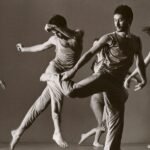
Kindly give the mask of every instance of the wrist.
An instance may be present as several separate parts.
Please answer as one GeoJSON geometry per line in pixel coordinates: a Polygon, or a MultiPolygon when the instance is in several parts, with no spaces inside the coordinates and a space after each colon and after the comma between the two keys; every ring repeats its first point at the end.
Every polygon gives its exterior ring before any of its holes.
{"type": "Polygon", "coordinates": [[[21,52],[25,52],[25,48],[24,50],[23,46],[20,50],[21,52]]]}

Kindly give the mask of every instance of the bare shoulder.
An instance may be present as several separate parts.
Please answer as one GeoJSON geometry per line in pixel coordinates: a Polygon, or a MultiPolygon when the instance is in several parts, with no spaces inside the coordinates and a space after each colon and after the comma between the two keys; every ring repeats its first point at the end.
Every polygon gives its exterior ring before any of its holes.
{"type": "Polygon", "coordinates": [[[49,36],[48,43],[51,44],[56,45],[56,43],[58,39],[58,37],[54,35],[50,37],[49,36]]]}
{"type": "Polygon", "coordinates": [[[82,49],[82,45],[83,41],[84,31],[79,29],[75,29],[77,30],[72,30],[72,37],[66,41],[69,46],[73,48],[81,47],[79,48],[82,49]]]}
{"type": "Polygon", "coordinates": [[[98,42],[99,41],[101,43],[105,43],[109,45],[112,41],[111,34],[112,36],[112,33],[108,33],[103,35],[99,38],[98,42]]]}

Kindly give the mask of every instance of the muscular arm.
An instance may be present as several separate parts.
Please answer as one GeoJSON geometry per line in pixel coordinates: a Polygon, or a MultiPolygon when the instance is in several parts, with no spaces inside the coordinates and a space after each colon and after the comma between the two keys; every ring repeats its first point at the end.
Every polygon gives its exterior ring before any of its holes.
{"type": "Polygon", "coordinates": [[[20,44],[17,44],[16,46],[18,50],[18,51],[25,52],[37,52],[42,51],[51,47],[54,45],[54,40],[52,36],[50,39],[49,37],[49,40],[41,44],[36,45],[28,47],[25,47],[20,44]]]}
{"type": "Polygon", "coordinates": [[[100,49],[102,49],[103,46],[107,45],[107,42],[110,40],[108,36],[104,36],[102,37],[94,44],[93,45],[88,51],[83,54],[83,55],[76,64],[73,68],[74,72],[78,72],[76,71],[80,68],[90,60],[100,49]]]}
{"type": "Polygon", "coordinates": [[[107,35],[102,36],[98,41],[97,39],[96,43],[95,41],[92,47],[86,52],[85,52],[73,68],[68,71],[64,73],[63,72],[63,76],[62,80],[66,80],[72,78],[79,69],[91,59],[94,55],[95,54],[99,51],[105,46],[108,45],[108,44],[110,41],[111,40],[109,36],[107,35]]]}

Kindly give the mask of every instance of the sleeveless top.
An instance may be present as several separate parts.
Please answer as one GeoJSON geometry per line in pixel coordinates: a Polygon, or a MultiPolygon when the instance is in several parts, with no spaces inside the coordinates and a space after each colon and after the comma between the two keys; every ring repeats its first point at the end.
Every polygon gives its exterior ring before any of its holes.
{"type": "Polygon", "coordinates": [[[54,63],[54,67],[61,72],[66,71],[72,68],[76,63],[79,59],[81,55],[82,51],[82,42],[83,32],[81,31],[75,31],[75,35],[73,39],[70,39],[66,42],[62,42],[57,36],[53,36],[54,40],[52,41],[55,41],[56,49],[55,48],[56,55],[54,59],[52,60],[54,63]]]}
{"type": "Polygon", "coordinates": [[[134,58],[134,53],[135,55],[136,51],[134,47],[134,42],[139,38],[134,35],[131,35],[131,39],[129,39],[124,43],[121,44],[115,32],[109,34],[106,36],[109,36],[111,40],[110,41],[101,51],[97,53],[97,60],[95,61],[94,68],[94,72],[98,72],[102,71],[102,70],[107,72],[122,82],[123,82],[128,72],[130,67],[132,66],[134,58]]]}

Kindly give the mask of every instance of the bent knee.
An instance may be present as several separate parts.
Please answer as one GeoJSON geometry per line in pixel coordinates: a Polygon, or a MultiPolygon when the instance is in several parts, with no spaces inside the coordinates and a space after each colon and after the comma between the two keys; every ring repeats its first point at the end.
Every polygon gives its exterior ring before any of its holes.
{"type": "Polygon", "coordinates": [[[103,106],[104,104],[104,99],[100,97],[92,97],[90,103],[90,107],[97,106],[98,105],[99,107],[99,105],[103,106]]]}
{"type": "Polygon", "coordinates": [[[76,98],[77,96],[78,95],[74,92],[72,91],[70,91],[66,93],[65,96],[72,98],[76,98]]]}

